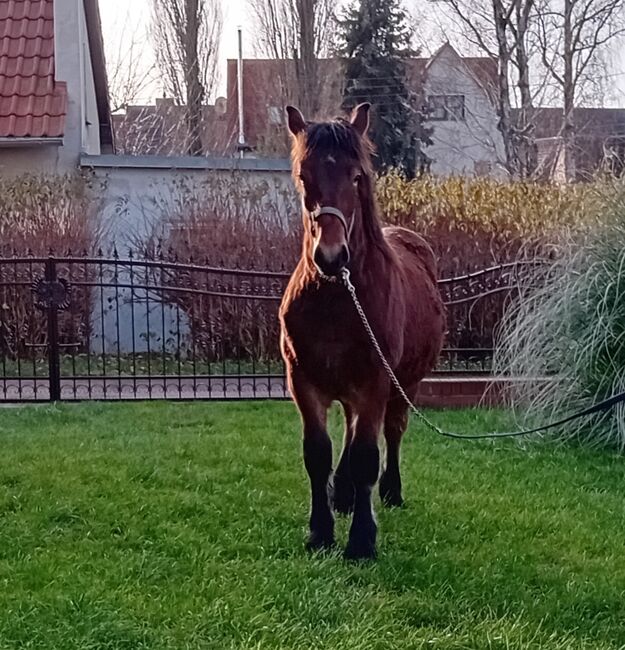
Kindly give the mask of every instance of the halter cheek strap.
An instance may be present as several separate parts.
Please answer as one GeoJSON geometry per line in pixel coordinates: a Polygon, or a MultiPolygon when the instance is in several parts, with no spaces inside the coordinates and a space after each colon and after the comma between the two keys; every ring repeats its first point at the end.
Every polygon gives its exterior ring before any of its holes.
{"type": "Polygon", "coordinates": [[[329,215],[338,219],[343,226],[346,234],[347,241],[349,242],[354,225],[356,209],[352,213],[349,224],[348,223],[346,218],[342,211],[337,208],[329,206],[322,206],[310,213],[311,219],[316,223],[322,215],[329,215]]]}

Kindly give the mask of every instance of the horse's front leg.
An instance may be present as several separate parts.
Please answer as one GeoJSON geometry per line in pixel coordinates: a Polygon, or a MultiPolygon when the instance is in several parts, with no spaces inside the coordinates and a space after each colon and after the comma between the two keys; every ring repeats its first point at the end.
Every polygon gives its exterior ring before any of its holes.
{"type": "Polygon", "coordinates": [[[350,473],[354,486],[354,513],[345,555],[349,559],[359,559],[374,558],[376,554],[376,543],[377,527],[374,516],[372,501],[372,490],[378,478],[380,464],[378,438],[383,420],[386,399],[373,398],[364,402],[358,407],[353,437],[349,449],[349,463],[350,473]]]}
{"type": "Polygon", "coordinates": [[[349,404],[345,403],[343,405],[345,417],[345,430],[343,448],[340,458],[333,477],[333,491],[332,498],[335,511],[342,514],[348,514],[352,512],[354,500],[354,488],[349,467],[349,450],[353,435],[354,423],[354,416],[352,408],[349,404]]]}
{"type": "Polygon", "coordinates": [[[334,546],[334,517],[331,509],[328,490],[330,476],[332,469],[332,444],[326,428],[328,409],[331,403],[304,379],[296,374],[290,377],[290,389],[303,419],[303,450],[305,467],[309,476],[311,488],[311,511],[309,523],[310,531],[307,547],[310,551],[334,546]]]}

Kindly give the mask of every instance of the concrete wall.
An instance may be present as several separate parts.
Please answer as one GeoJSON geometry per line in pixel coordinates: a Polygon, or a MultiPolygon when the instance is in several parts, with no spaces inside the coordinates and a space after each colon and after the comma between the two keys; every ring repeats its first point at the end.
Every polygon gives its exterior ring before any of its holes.
{"type": "MultiPolygon", "coordinates": [[[[114,243],[121,257],[127,257],[129,248],[136,250],[149,238],[166,234],[167,220],[184,212],[185,205],[211,198],[210,192],[230,192],[244,198],[247,191],[261,191],[262,195],[254,200],[285,220],[301,218],[295,209],[289,160],[260,160],[113,156],[82,156],[81,167],[94,175],[94,180],[104,185],[102,214],[105,237],[103,248],[110,251],[114,243]]],[[[91,347],[94,351],[117,350],[117,331],[119,331],[121,352],[146,352],[148,339],[156,350],[162,345],[162,332],[176,332],[170,343],[165,342],[165,349],[170,348],[178,337],[184,340],[190,331],[186,319],[171,306],[163,307],[158,295],[136,290],[131,301],[129,289],[120,289],[116,301],[114,292],[105,290],[101,303],[109,307],[102,316],[99,303],[93,309],[91,347]],[[132,321],[135,325],[133,348],[132,321]]],[[[121,269],[119,283],[128,282],[127,272],[121,269]]]]}
{"type": "Polygon", "coordinates": [[[102,213],[103,225],[107,242],[115,242],[120,250],[136,247],[137,241],[143,241],[162,227],[164,217],[174,216],[181,211],[181,200],[208,198],[211,192],[223,192],[224,201],[228,199],[228,193],[244,194],[249,189],[265,192],[263,199],[268,208],[277,208],[283,220],[294,216],[291,209],[294,196],[289,160],[280,159],[255,159],[105,155],[99,156],[83,155],[80,160],[81,169],[93,174],[95,179],[105,184],[102,213]]]}
{"type": "Polygon", "coordinates": [[[39,144],[30,146],[12,147],[0,147],[0,175],[4,178],[16,177],[28,174],[53,173],[62,173],[73,168],[68,163],[62,146],[53,144],[39,144]]]}
{"type": "Polygon", "coordinates": [[[465,121],[431,121],[426,123],[434,129],[432,138],[435,143],[424,151],[433,159],[432,172],[439,175],[475,175],[482,166],[490,167],[490,176],[505,177],[503,163],[505,156],[502,137],[497,128],[498,120],[495,107],[486,92],[452,48],[444,48],[432,61],[428,67],[425,88],[426,95],[465,95],[465,121]]]}

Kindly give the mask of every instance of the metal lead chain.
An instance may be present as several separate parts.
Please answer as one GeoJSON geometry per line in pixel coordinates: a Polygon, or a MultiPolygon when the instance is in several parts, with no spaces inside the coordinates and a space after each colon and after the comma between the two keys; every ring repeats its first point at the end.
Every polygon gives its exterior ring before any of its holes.
{"type": "Polygon", "coordinates": [[[344,283],[352,298],[355,307],[358,313],[364,327],[377,354],[393,385],[414,414],[431,430],[440,435],[446,435],[446,433],[428,419],[413,403],[409,398],[398,379],[385,356],[380,346],[357,296],[355,287],[351,281],[349,270],[345,268],[342,272],[342,278],[344,283]]]}
{"type": "Polygon", "coordinates": [[[587,408],[561,419],[535,428],[509,432],[494,432],[478,434],[466,434],[444,431],[429,420],[413,403],[407,395],[382,351],[369,322],[358,299],[355,288],[350,278],[349,270],[343,269],[341,277],[352,298],[354,304],[365,329],[377,354],[393,385],[411,410],[428,429],[444,437],[465,440],[472,440],[516,437],[539,433],[561,426],[575,420],[594,414],[607,411],[617,405],[625,402],[625,390],[587,408]]]}

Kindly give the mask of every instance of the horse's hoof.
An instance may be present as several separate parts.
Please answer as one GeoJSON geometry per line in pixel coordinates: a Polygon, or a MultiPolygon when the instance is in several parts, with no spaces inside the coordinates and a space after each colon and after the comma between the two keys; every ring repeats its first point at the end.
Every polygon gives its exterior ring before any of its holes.
{"type": "Polygon", "coordinates": [[[401,494],[401,486],[394,484],[390,481],[386,480],[383,474],[379,484],[379,491],[381,500],[384,506],[391,508],[392,507],[400,507],[404,505],[404,501],[401,494]]]}
{"type": "Polygon", "coordinates": [[[380,495],[382,503],[385,507],[390,508],[399,508],[404,505],[404,501],[401,495],[401,493],[393,491],[383,492],[380,489],[380,495]]]}
{"type": "Polygon", "coordinates": [[[377,557],[377,553],[375,543],[367,540],[354,540],[350,539],[344,553],[344,558],[349,561],[370,560],[375,560],[377,557]]]}
{"type": "Polygon", "coordinates": [[[323,535],[319,533],[313,532],[310,535],[306,544],[306,550],[309,552],[317,552],[330,551],[336,547],[335,538],[332,536],[323,535]]]}
{"type": "Polygon", "coordinates": [[[348,515],[353,512],[354,498],[354,488],[351,481],[335,475],[332,490],[332,502],[334,510],[339,514],[348,515]]]}

